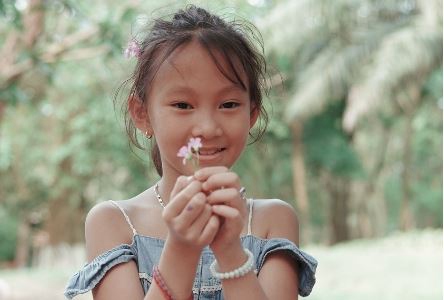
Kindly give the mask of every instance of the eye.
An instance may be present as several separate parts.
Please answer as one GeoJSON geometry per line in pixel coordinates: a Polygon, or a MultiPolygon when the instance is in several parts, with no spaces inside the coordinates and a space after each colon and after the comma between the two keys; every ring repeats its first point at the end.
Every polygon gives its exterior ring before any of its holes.
{"type": "Polygon", "coordinates": [[[174,106],[174,107],[179,109],[182,110],[192,109],[193,107],[189,104],[185,102],[175,102],[177,103],[173,103],[172,106],[174,106]]]}
{"type": "Polygon", "coordinates": [[[230,101],[223,103],[221,106],[222,108],[227,109],[232,109],[240,106],[241,105],[237,102],[231,101],[230,101]]]}

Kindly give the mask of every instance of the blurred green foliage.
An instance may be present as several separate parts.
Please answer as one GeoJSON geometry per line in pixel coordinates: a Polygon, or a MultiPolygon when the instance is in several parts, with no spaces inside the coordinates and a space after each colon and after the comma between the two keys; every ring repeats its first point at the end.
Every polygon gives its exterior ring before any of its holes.
{"type": "Polygon", "coordinates": [[[325,169],[337,176],[344,177],[352,179],[364,176],[364,171],[358,156],[356,152],[353,148],[350,142],[351,137],[348,137],[341,127],[340,118],[343,114],[344,106],[343,102],[334,102],[321,114],[315,116],[306,122],[304,129],[304,136],[303,141],[306,146],[306,161],[315,174],[318,174],[319,169],[325,169]]]}
{"type": "MultiPolygon", "coordinates": [[[[144,0],[136,5],[115,0],[89,2],[87,1],[45,1],[45,29],[39,42],[31,49],[17,49],[16,63],[30,59],[36,62],[26,73],[0,90],[0,101],[5,107],[0,121],[0,260],[10,260],[13,255],[17,224],[36,211],[41,217],[39,227],[50,232],[55,229],[51,222],[59,222],[58,218],[67,219],[67,223],[58,223],[63,235],[58,241],[79,242],[83,237],[83,219],[74,214],[69,218],[70,211],[78,211],[83,217],[94,204],[109,199],[122,199],[134,196],[158,180],[147,152],[129,148],[120,111],[120,103],[125,97],[125,88],[117,97],[118,102],[115,108],[113,102],[117,88],[130,74],[135,62],[122,58],[122,51],[130,37],[144,31],[141,22],[183,5],[182,1],[167,4],[144,0]],[[96,27],[97,33],[77,43],[53,61],[45,61],[42,56],[65,37],[96,27]],[[81,57],[83,48],[92,51],[85,57],[81,57]]],[[[373,176],[374,160],[382,146],[386,144],[381,171],[375,176],[375,190],[387,209],[387,224],[382,224],[385,233],[398,228],[402,194],[402,160],[405,118],[401,113],[388,104],[372,118],[365,119],[353,134],[343,131],[341,120],[344,114],[346,97],[336,98],[329,94],[331,102],[320,111],[304,120],[303,139],[308,196],[310,203],[309,224],[301,224],[301,229],[314,228],[312,236],[314,241],[325,241],[332,197],[321,180],[321,175],[326,172],[333,177],[345,179],[350,186],[364,182],[373,176]],[[388,142],[381,138],[388,132],[388,142]]],[[[313,42],[299,52],[268,53],[268,60],[272,76],[282,76],[283,83],[274,83],[267,106],[271,116],[268,129],[262,140],[248,147],[235,167],[250,195],[259,198],[280,198],[296,206],[292,162],[293,141],[292,132],[284,116],[294,95],[301,89],[295,81],[308,63],[320,50],[325,41],[327,32],[321,40],[312,35],[313,42]]],[[[420,103],[413,117],[412,160],[412,206],[417,227],[442,226],[442,66],[438,64],[422,86],[420,103]]],[[[197,3],[221,13],[241,16],[259,23],[287,1],[262,1],[263,5],[255,6],[246,1],[201,1],[197,3]]],[[[0,1],[0,17],[5,26],[0,29],[0,43],[4,43],[14,31],[24,30],[22,19],[25,12],[11,1],[0,1]]],[[[264,35],[266,46],[279,47],[269,35],[264,35]]],[[[284,34],[291,28],[283,28],[275,33],[284,34]]],[[[296,42],[288,32],[287,41],[296,42]]]]}
{"type": "Polygon", "coordinates": [[[11,261],[14,259],[16,251],[16,245],[18,225],[18,220],[16,216],[6,213],[8,212],[0,208],[0,240],[2,241],[0,244],[0,261],[11,261]]]}

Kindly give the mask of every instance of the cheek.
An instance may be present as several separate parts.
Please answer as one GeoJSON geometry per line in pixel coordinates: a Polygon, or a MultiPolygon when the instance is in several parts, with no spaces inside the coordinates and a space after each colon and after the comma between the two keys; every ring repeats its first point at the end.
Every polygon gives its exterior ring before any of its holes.
{"type": "Polygon", "coordinates": [[[176,146],[172,144],[177,143],[182,140],[183,135],[185,134],[183,126],[177,126],[173,124],[167,122],[163,122],[161,126],[154,129],[155,135],[158,142],[158,143],[167,145],[174,148],[176,146]]]}
{"type": "Polygon", "coordinates": [[[181,129],[181,127],[176,117],[171,116],[171,113],[166,112],[165,109],[159,109],[153,111],[152,117],[150,117],[152,124],[153,129],[157,135],[169,135],[173,134],[181,129]]]}
{"type": "Polygon", "coordinates": [[[240,133],[238,134],[248,135],[248,133],[250,129],[250,119],[249,115],[245,114],[242,114],[242,115],[236,118],[236,120],[232,120],[231,122],[228,122],[229,126],[234,128],[232,129],[235,130],[236,130],[240,133]]]}
{"type": "Polygon", "coordinates": [[[151,123],[157,143],[162,150],[166,150],[171,147],[175,148],[174,145],[170,145],[173,141],[177,141],[177,137],[181,136],[184,127],[179,125],[174,119],[166,117],[166,115],[159,114],[151,119],[151,123]]]}
{"type": "Polygon", "coordinates": [[[232,120],[231,122],[227,122],[227,125],[225,129],[225,133],[229,135],[234,139],[235,139],[239,142],[239,146],[244,146],[248,138],[250,128],[249,125],[249,117],[247,117],[243,116],[237,120],[232,120]]]}

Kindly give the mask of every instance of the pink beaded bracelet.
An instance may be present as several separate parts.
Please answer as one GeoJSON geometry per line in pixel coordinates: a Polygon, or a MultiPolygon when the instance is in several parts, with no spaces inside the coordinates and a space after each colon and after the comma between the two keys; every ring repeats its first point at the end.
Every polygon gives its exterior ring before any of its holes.
{"type": "Polygon", "coordinates": [[[153,278],[155,282],[158,286],[162,292],[162,293],[167,300],[173,300],[173,298],[170,291],[169,290],[157,266],[155,265],[153,268],[153,278]]]}
{"type": "MultiPolygon", "coordinates": [[[[154,281],[160,289],[162,293],[166,300],[174,300],[174,299],[168,287],[159,270],[158,266],[155,265],[153,268],[153,277],[154,281]]],[[[191,295],[189,299],[191,300],[193,299],[193,295],[191,295]]]]}

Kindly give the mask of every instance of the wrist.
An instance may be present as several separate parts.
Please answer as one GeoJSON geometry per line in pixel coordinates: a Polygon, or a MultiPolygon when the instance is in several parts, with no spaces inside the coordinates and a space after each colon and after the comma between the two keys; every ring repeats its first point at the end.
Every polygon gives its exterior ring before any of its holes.
{"type": "Polygon", "coordinates": [[[193,270],[194,273],[199,260],[201,253],[202,249],[191,247],[182,243],[178,243],[172,239],[167,238],[159,262],[159,266],[162,270],[166,265],[170,266],[174,266],[173,269],[189,270],[193,270]]]}
{"type": "Polygon", "coordinates": [[[200,257],[203,247],[197,245],[184,242],[170,236],[167,236],[166,240],[165,241],[165,248],[171,249],[172,252],[177,254],[178,253],[185,253],[190,254],[192,258],[193,257],[195,256],[200,257]]]}
{"type": "Polygon", "coordinates": [[[174,299],[189,299],[189,296],[192,289],[196,270],[202,250],[197,247],[191,247],[183,243],[177,242],[175,239],[167,237],[157,268],[159,273],[157,278],[162,277],[161,283],[158,279],[158,284],[160,289],[163,290],[168,289],[170,293],[174,296],[174,299]],[[181,274],[180,278],[178,278],[178,274],[181,274]],[[164,289],[162,289],[162,281],[164,289]]]}
{"type": "Polygon", "coordinates": [[[242,277],[254,270],[255,266],[254,260],[254,256],[252,252],[246,248],[242,249],[246,255],[246,259],[243,264],[229,271],[221,271],[216,260],[211,263],[210,267],[210,271],[214,277],[220,280],[236,279],[237,278],[242,277]]]}
{"type": "Polygon", "coordinates": [[[219,272],[224,272],[232,270],[246,262],[247,256],[239,240],[239,242],[232,245],[228,248],[224,248],[223,251],[214,252],[215,257],[217,261],[218,267],[219,272]]]}

